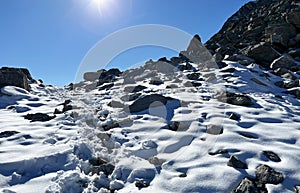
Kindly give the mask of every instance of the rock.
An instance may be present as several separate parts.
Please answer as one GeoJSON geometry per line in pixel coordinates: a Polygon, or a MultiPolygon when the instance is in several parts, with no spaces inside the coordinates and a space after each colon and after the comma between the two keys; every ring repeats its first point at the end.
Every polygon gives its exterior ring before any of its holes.
{"type": "Polygon", "coordinates": [[[164,105],[170,100],[174,100],[173,99],[169,97],[165,97],[161,95],[157,94],[152,94],[150,95],[146,95],[141,97],[131,104],[129,107],[130,112],[133,113],[143,111],[149,109],[150,106],[153,107],[164,105]]]}
{"type": "Polygon", "coordinates": [[[265,156],[270,160],[276,162],[280,162],[281,160],[279,156],[275,153],[271,151],[263,151],[263,155],[265,156]]]}
{"type": "Polygon", "coordinates": [[[98,158],[92,157],[94,158],[89,159],[89,163],[94,166],[98,166],[103,165],[109,163],[107,161],[101,158],[97,157],[98,158]]]}
{"type": "Polygon", "coordinates": [[[289,72],[289,70],[285,68],[278,68],[273,70],[274,74],[278,75],[279,76],[283,75],[289,72]]]}
{"type": "Polygon", "coordinates": [[[260,166],[256,168],[256,173],[255,171],[256,176],[256,180],[257,179],[259,183],[266,184],[274,184],[276,185],[282,182],[283,182],[284,178],[283,174],[279,172],[276,171],[272,168],[267,165],[260,165],[260,166]]]}
{"type": "Polygon", "coordinates": [[[28,82],[28,80],[32,80],[32,78],[28,70],[27,69],[19,68],[14,68],[2,67],[0,70],[0,87],[9,86],[14,86],[22,88],[28,91],[30,90],[28,82]]]}
{"type": "Polygon", "coordinates": [[[0,132],[0,138],[5,138],[10,137],[14,135],[20,133],[17,131],[2,131],[4,132],[0,132]]]}
{"type": "Polygon", "coordinates": [[[95,174],[99,175],[101,171],[102,172],[107,176],[109,176],[114,171],[115,167],[115,166],[109,163],[106,164],[105,164],[98,166],[94,166],[91,168],[90,169],[88,173],[91,173],[92,175],[95,174]]]}
{"type": "Polygon", "coordinates": [[[124,104],[119,101],[112,100],[109,104],[108,102],[108,106],[115,108],[124,108],[124,104]]]}
{"type": "Polygon", "coordinates": [[[297,32],[295,27],[293,25],[285,23],[280,23],[282,24],[270,24],[265,30],[265,36],[270,39],[271,44],[276,45],[287,47],[288,47],[288,43],[291,38],[295,36],[296,36],[297,32]]]}
{"type": "Polygon", "coordinates": [[[163,81],[154,79],[153,79],[151,80],[150,80],[149,84],[156,85],[158,86],[159,85],[163,84],[163,81]]]}
{"type": "Polygon", "coordinates": [[[227,73],[232,73],[236,71],[235,68],[226,68],[228,69],[224,69],[220,70],[220,72],[227,73]]]}
{"type": "Polygon", "coordinates": [[[300,48],[296,49],[293,49],[288,52],[289,55],[294,58],[299,57],[300,57],[300,48]]]}
{"type": "Polygon", "coordinates": [[[231,193],[266,193],[268,192],[265,187],[264,185],[264,188],[258,188],[254,180],[248,178],[244,178],[235,189],[230,192],[231,193]]]}
{"type": "Polygon", "coordinates": [[[222,125],[218,125],[210,124],[206,126],[206,133],[214,135],[219,135],[223,133],[223,127],[222,125]]]}
{"type": "Polygon", "coordinates": [[[140,85],[136,85],[138,86],[131,86],[125,87],[124,91],[130,93],[134,93],[139,92],[147,88],[147,87],[140,85]]]}
{"type": "Polygon", "coordinates": [[[284,68],[288,69],[291,68],[291,67],[296,65],[295,61],[291,56],[287,55],[282,55],[282,56],[276,59],[271,63],[270,67],[271,69],[284,68]]]}
{"type": "Polygon", "coordinates": [[[213,152],[210,152],[212,151],[208,152],[208,154],[213,156],[214,155],[223,154],[227,154],[228,152],[229,151],[225,149],[221,149],[213,152]]]}
{"type": "Polygon", "coordinates": [[[111,82],[115,77],[120,75],[122,72],[118,69],[112,68],[114,69],[110,69],[107,71],[104,69],[99,70],[96,72],[88,72],[84,73],[84,80],[87,81],[94,81],[99,80],[99,81],[98,85],[102,85],[102,84],[111,82]]]}
{"type": "Polygon", "coordinates": [[[241,64],[246,66],[250,64],[255,62],[255,60],[251,58],[241,54],[236,54],[232,55],[226,55],[228,56],[223,59],[230,61],[235,61],[241,64]]]}
{"type": "Polygon", "coordinates": [[[235,113],[231,113],[229,116],[229,120],[230,119],[234,120],[239,121],[241,116],[239,114],[235,113]]]}
{"type": "Polygon", "coordinates": [[[26,119],[30,120],[31,122],[40,121],[45,122],[43,121],[48,121],[56,117],[54,114],[54,116],[50,116],[46,114],[42,113],[36,113],[34,114],[28,114],[25,116],[23,117],[26,119]]]}
{"type": "Polygon", "coordinates": [[[136,187],[140,189],[145,188],[149,186],[146,182],[138,181],[136,181],[135,184],[136,187]]]}
{"type": "Polygon", "coordinates": [[[201,75],[200,73],[190,73],[192,74],[188,74],[186,75],[189,80],[199,80],[199,79],[201,75]]]}
{"type": "Polygon", "coordinates": [[[287,73],[286,73],[280,76],[285,79],[295,80],[296,78],[297,77],[290,72],[289,72],[287,73]]]}
{"type": "Polygon", "coordinates": [[[231,156],[228,162],[227,163],[228,166],[236,168],[244,169],[248,169],[247,164],[243,162],[236,157],[235,156],[231,156]]]}
{"type": "Polygon", "coordinates": [[[178,176],[181,178],[187,177],[187,174],[186,173],[182,173],[178,176]]]}
{"type": "Polygon", "coordinates": [[[300,85],[300,84],[299,80],[291,80],[287,82],[281,81],[275,82],[274,84],[279,87],[289,89],[296,87],[299,87],[300,85]]]}
{"type": "Polygon", "coordinates": [[[235,105],[244,106],[251,106],[255,103],[253,103],[251,98],[248,96],[244,94],[239,94],[227,92],[225,94],[224,92],[216,95],[216,97],[219,101],[235,105]]]}
{"type": "Polygon", "coordinates": [[[287,23],[291,24],[297,27],[298,28],[300,28],[300,10],[298,9],[296,10],[294,10],[286,15],[286,19],[287,23]]]}
{"type": "Polygon", "coordinates": [[[137,99],[141,94],[142,93],[133,93],[131,94],[125,95],[121,97],[121,100],[126,101],[132,101],[137,99]]]}
{"type": "MultiPolygon", "coordinates": [[[[247,49],[242,50],[242,54],[243,53],[247,56],[254,59],[257,63],[264,64],[269,64],[275,60],[276,58],[280,57],[280,54],[273,48],[268,44],[264,43],[261,43],[247,48],[247,49]]],[[[264,65],[262,65],[265,67],[268,67],[264,65]]]]}

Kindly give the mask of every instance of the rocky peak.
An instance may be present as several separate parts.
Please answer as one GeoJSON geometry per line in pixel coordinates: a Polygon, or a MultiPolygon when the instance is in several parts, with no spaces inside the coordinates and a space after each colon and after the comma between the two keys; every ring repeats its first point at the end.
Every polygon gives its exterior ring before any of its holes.
{"type": "Polygon", "coordinates": [[[269,42],[275,49],[281,53],[287,52],[289,48],[299,47],[300,35],[299,33],[300,29],[300,7],[296,4],[300,3],[295,0],[258,0],[256,1],[247,3],[242,7],[233,15],[227,20],[219,32],[206,42],[206,46],[213,54],[217,53],[222,55],[223,57],[226,55],[239,54],[242,49],[255,45],[261,42],[269,42]]]}

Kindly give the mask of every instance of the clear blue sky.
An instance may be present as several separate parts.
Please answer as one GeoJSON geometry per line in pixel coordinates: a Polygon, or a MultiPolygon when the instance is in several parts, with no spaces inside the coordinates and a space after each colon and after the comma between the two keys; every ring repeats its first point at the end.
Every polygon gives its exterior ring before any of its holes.
{"type": "MultiPolygon", "coordinates": [[[[172,26],[180,29],[192,35],[199,34],[204,42],[219,30],[228,17],[238,10],[241,6],[250,0],[153,0],[100,0],[100,3],[95,0],[0,0],[0,66],[4,66],[23,67],[28,68],[36,79],[42,78],[45,83],[62,86],[73,82],[77,69],[87,52],[100,40],[117,30],[136,25],[145,24],[160,24],[172,26]]],[[[112,61],[112,66],[118,66],[122,69],[133,64],[146,60],[150,58],[157,59],[163,56],[169,56],[176,54],[170,50],[159,48],[147,47],[139,50],[132,50],[112,61]]]]}

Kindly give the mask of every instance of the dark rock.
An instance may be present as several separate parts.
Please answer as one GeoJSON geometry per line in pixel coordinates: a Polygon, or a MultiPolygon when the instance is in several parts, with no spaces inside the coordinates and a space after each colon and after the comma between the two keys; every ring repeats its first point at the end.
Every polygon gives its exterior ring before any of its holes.
{"type": "Polygon", "coordinates": [[[136,187],[140,189],[145,188],[149,186],[146,182],[138,181],[136,181],[135,184],[136,187]]]}
{"type": "Polygon", "coordinates": [[[161,95],[157,94],[152,94],[150,95],[146,95],[141,97],[131,104],[129,107],[130,112],[133,113],[143,111],[149,109],[150,106],[154,106],[152,107],[164,105],[169,101],[167,100],[172,100],[173,99],[169,97],[165,97],[161,95]]]}
{"type": "Polygon", "coordinates": [[[224,69],[220,70],[220,72],[227,73],[231,73],[235,72],[235,68],[226,68],[228,69],[224,69]]]}
{"type": "Polygon", "coordinates": [[[286,47],[288,47],[288,43],[291,38],[297,35],[296,30],[296,29],[293,25],[285,23],[281,23],[279,24],[270,24],[265,30],[265,34],[266,38],[268,38],[271,43],[271,44],[286,47]]]}
{"type": "Polygon", "coordinates": [[[23,117],[26,119],[32,121],[30,122],[40,121],[45,122],[43,121],[48,121],[56,117],[54,114],[54,116],[50,116],[46,114],[42,113],[36,113],[34,114],[28,114],[25,116],[23,117]]]}
{"type": "Polygon", "coordinates": [[[108,131],[115,128],[119,127],[121,125],[117,122],[112,122],[114,123],[104,125],[101,127],[105,130],[103,131],[108,131]]]}
{"type": "Polygon", "coordinates": [[[291,72],[287,72],[289,73],[286,73],[280,76],[283,78],[286,79],[295,80],[297,77],[293,74],[291,72]]]}
{"type": "Polygon", "coordinates": [[[273,70],[274,74],[280,76],[285,74],[289,72],[289,70],[285,68],[278,68],[273,70]]]}
{"type": "Polygon", "coordinates": [[[284,68],[288,69],[291,68],[291,67],[296,65],[295,61],[291,56],[287,55],[284,55],[276,59],[271,63],[270,67],[271,69],[284,68]]]}
{"type": "Polygon", "coordinates": [[[296,87],[299,87],[300,86],[299,81],[300,80],[291,80],[287,82],[281,81],[275,82],[274,84],[279,87],[289,89],[296,87]]]}
{"type": "Polygon", "coordinates": [[[230,192],[231,193],[266,193],[268,192],[265,186],[263,187],[265,188],[258,188],[255,181],[251,179],[247,178],[244,178],[235,189],[230,192]]]}
{"type": "Polygon", "coordinates": [[[235,113],[231,113],[229,116],[229,120],[230,119],[234,120],[239,121],[241,116],[239,114],[235,113]]]}
{"type": "Polygon", "coordinates": [[[153,80],[150,80],[149,84],[156,85],[158,86],[159,85],[163,84],[163,81],[159,80],[151,79],[153,80]]]}
{"type": "Polygon", "coordinates": [[[299,57],[300,57],[300,48],[296,49],[293,49],[288,52],[289,55],[294,58],[299,57]]]}
{"type": "Polygon", "coordinates": [[[210,124],[206,126],[206,133],[214,135],[219,135],[223,133],[223,127],[222,125],[218,125],[210,124]]]}
{"type": "Polygon", "coordinates": [[[275,184],[275,185],[280,183],[283,182],[284,178],[283,174],[279,172],[276,171],[272,168],[267,165],[260,165],[256,170],[255,175],[256,173],[256,179],[257,179],[259,183],[264,184],[275,184]]]}
{"type": "Polygon", "coordinates": [[[168,126],[169,129],[173,131],[177,131],[179,127],[180,123],[181,122],[176,121],[172,121],[168,126]]]}
{"type": "Polygon", "coordinates": [[[194,81],[190,83],[192,84],[191,85],[195,87],[199,87],[203,85],[201,84],[203,83],[194,81]]]}
{"type": "Polygon", "coordinates": [[[240,131],[239,133],[238,131],[238,134],[243,136],[244,137],[251,139],[257,139],[258,138],[257,135],[254,134],[249,132],[244,132],[240,131]]]}
{"type": "Polygon", "coordinates": [[[275,153],[271,151],[263,151],[263,155],[265,156],[270,160],[276,162],[280,162],[281,160],[279,156],[275,153]]]}
{"type": "Polygon", "coordinates": [[[192,74],[187,74],[187,78],[190,80],[199,80],[199,79],[201,75],[200,73],[190,73],[192,74]]]}
{"type": "Polygon", "coordinates": [[[295,187],[296,193],[300,193],[300,185],[296,186],[295,187]]]}
{"type": "Polygon", "coordinates": [[[294,10],[286,15],[286,20],[288,23],[293,25],[297,27],[298,28],[300,28],[300,10],[298,9],[296,10],[294,10]]]}
{"type": "Polygon", "coordinates": [[[120,75],[122,72],[118,69],[111,69],[107,71],[105,69],[101,69],[96,72],[88,72],[84,73],[84,80],[89,81],[94,81],[99,80],[99,85],[103,85],[102,84],[111,82],[115,77],[120,75]]]}
{"type": "Polygon", "coordinates": [[[243,162],[236,157],[235,156],[231,156],[228,162],[227,161],[227,165],[234,168],[247,169],[248,169],[247,164],[243,162]]]}
{"type": "MultiPolygon", "coordinates": [[[[273,48],[269,45],[265,43],[261,43],[254,46],[248,47],[248,48],[243,50],[242,52],[247,56],[254,59],[257,63],[263,64],[269,64],[275,60],[276,58],[280,57],[280,54],[273,48]]],[[[265,65],[264,65],[264,67],[268,67],[265,65]]]]}
{"type": "Polygon", "coordinates": [[[106,164],[105,164],[98,166],[94,166],[91,168],[90,169],[88,173],[95,174],[99,175],[101,171],[102,172],[107,176],[109,176],[114,171],[115,167],[115,166],[109,163],[106,164]]]}
{"type": "Polygon", "coordinates": [[[114,108],[124,108],[124,104],[119,101],[116,101],[114,100],[112,101],[107,105],[114,108]]]}
{"type": "Polygon", "coordinates": [[[221,149],[213,152],[210,152],[212,151],[208,152],[208,154],[213,156],[214,155],[223,154],[227,154],[228,152],[229,151],[225,149],[221,149]]]}
{"type": "Polygon", "coordinates": [[[187,174],[185,173],[183,173],[178,176],[181,178],[187,177],[187,174]]]}
{"type": "Polygon", "coordinates": [[[235,105],[244,106],[251,106],[255,103],[253,103],[251,98],[248,96],[244,94],[239,94],[227,92],[226,93],[222,92],[224,93],[219,93],[216,97],[219,101],[235,105]]]}
{"type": "Polygon", "coordinates": [[[89,163],[94,166],[98,166],[103,165],[109,163],[107,161],[103,159],[98,157],[99,158],[93,158],[89,159],[89,163]]]}
{"type": "Polygon", "coordinates": [[[136,85],[138,86],[131,86],[125,87],[124,91],[130,93],[134,93],[139,92],[147,88],[147,87],[140,85],[136,85]]]}
{"type": "Polygon", "coordinates": [[[9,86],[14,86],[22,88],[29,91],[30,90],[28,82],[28,80],[32,80],[32,78],[28,70],[27,69],[19,68],[14,68],[2,67],[0,70],[0,87],[9,86]]]}
{"type": "Polygon", "coordinates": [[[17,131],[2,131],[4,132],[0,132],[0,138],[5,138],[10,137],[14,135],[20,133],[17,131]]]}

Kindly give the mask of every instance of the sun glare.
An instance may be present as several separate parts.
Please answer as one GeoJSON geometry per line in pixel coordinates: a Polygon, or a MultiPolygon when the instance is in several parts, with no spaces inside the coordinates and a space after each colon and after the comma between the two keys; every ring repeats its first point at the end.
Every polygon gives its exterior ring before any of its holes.
{"type": "Polygon", "coordinates": [[[105,15],[108,9],[113,8],[110,6],[112,6],[111,4],[113,0],[92,0],[92,5],[95,6],[98,12],[101,16],[105,15]]]}

